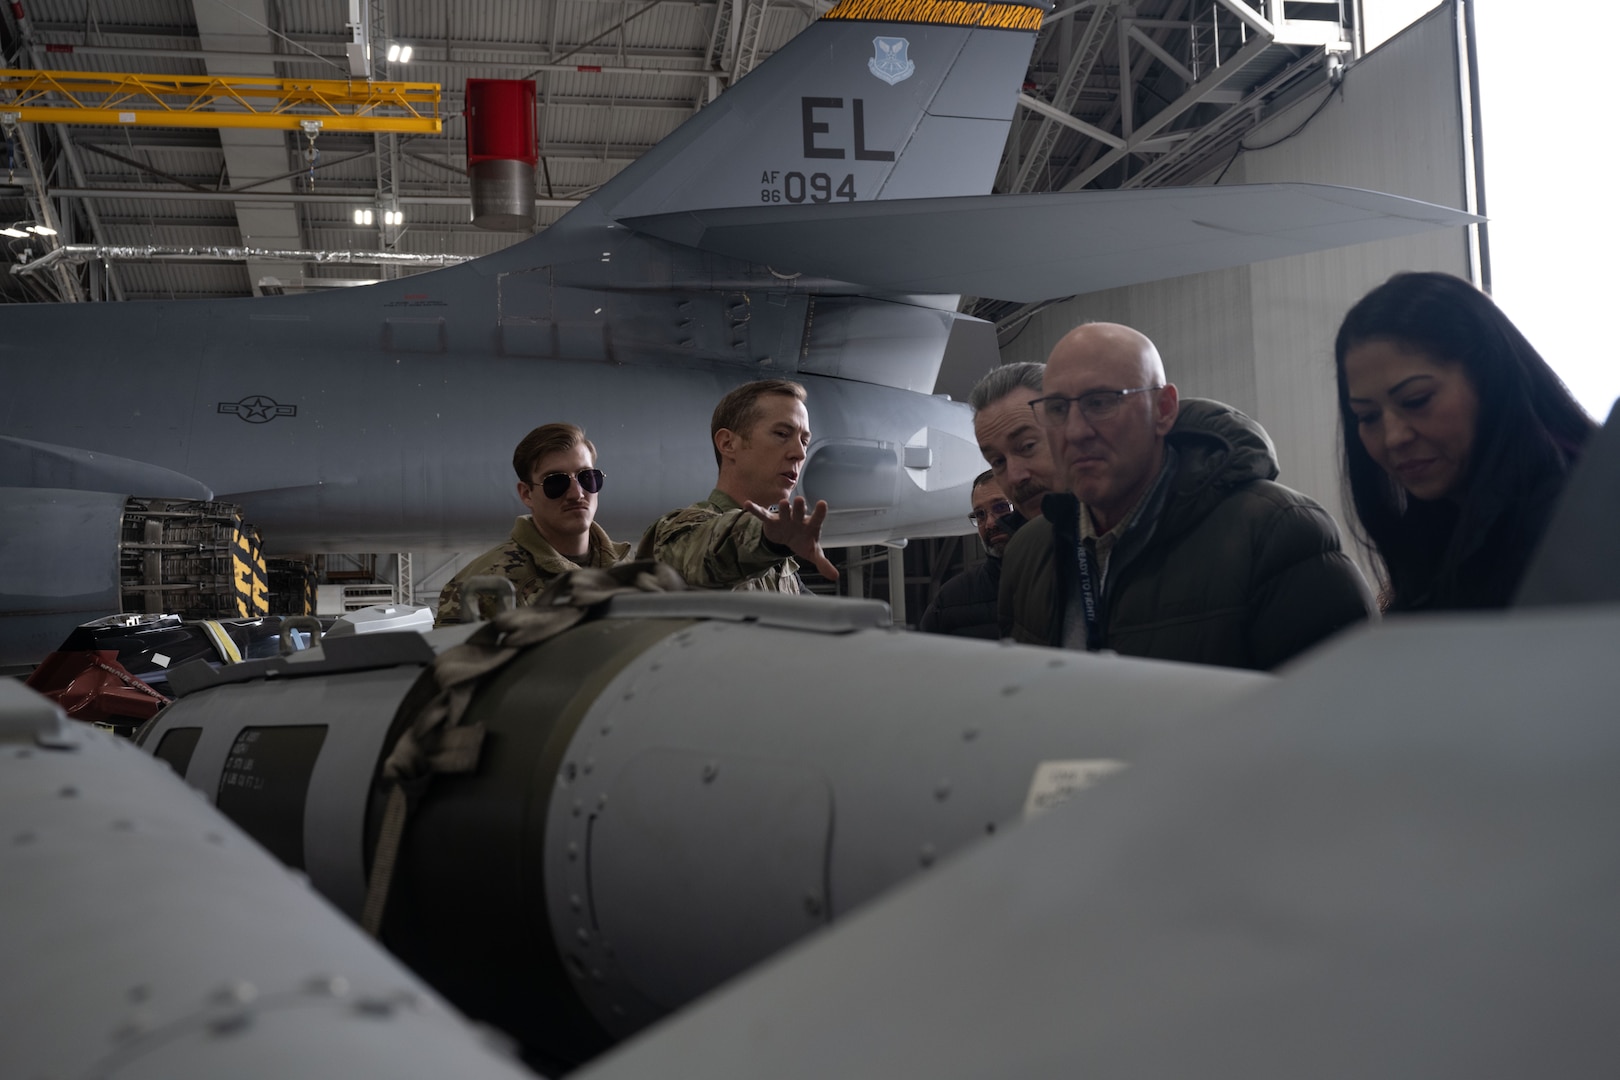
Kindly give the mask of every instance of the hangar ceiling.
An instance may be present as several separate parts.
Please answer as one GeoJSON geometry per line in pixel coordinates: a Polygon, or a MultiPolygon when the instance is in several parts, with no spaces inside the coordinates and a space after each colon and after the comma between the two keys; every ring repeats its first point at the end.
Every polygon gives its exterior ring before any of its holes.
{"type": "MultiPolygon", "coordinates": [[[[7,125],[0,221],[22,236],[4,235],[0,298],[9,302],[225,297],[354,285],[487,254],[522,239],[522,233],[485,231],[470,224],[462,100],[467,78],[535,79],[538,93],[541,166],[536,185],[537,228],[550,224],[833,5],[827,0],[20,0],[0,18],[0,60],[8,69],[324,79],[348,79],[355,41],[371,42],[371,59],[356,62],[375,79],[441,84],[442,133],[321,132],[313,141],[299,131],[28,123],[7,125]],[[410,63],[388,62],[389,45],[411,46],[410,63]],[[303,253],[297,260],[245,255],[242,249],[303,253]],[[28,266],[66,244],[50,271],[28,266]],[[380,209],[398,206],[404,224],[388,226],[380,209]],[[360,208],[375,209],[372,225],[354,223],[360,208]],[[26,228],[55,223],[54,237],[26,228]]],[[[1006,192],[1209,183],[1243,147],[1242,138],[1261,119],[1330,79],[1358,54],[1354,1],[1233,0],[1058,0],[1040,33],[995,187],[1006,192]]],[[[1028,310],[965,298],[964,307],[1009,327],[1028,310]]],[[[17,96],[0,90],[0,122],[17,96]]]]}

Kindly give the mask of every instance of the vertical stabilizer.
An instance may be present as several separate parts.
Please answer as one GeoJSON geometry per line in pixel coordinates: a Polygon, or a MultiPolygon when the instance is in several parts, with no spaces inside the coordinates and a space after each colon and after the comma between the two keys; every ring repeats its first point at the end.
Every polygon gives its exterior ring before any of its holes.
{"type": "Polygon", "coordinates": [[[603,188],[592,202],[613,218],[766,203],[808,203],[983,194],[990,191],[1045,5],[957,0],[843,0],[737,84],[603,188]]]}

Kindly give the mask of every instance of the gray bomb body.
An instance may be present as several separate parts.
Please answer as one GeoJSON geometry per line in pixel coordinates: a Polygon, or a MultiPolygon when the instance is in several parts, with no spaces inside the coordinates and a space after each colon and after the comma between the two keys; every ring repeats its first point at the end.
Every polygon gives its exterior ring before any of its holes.
{"type": "MultiPolygon", "coordinates": [[[[656,1020],[945,857],[1024,818],[1040,767],[1105,772],[1185,717],[1267,685],[1263,675],[929,638],[882,629],[883,605],[813,599],[686,593],[615,599],[609,613],[528,651],[480,685],[466,718],[488,731],[477,774],[435,778],[409,819],[383,932],[389,947],[472,1017],[499,1025],[547,1060],[578,1061],[656,1020]]],[[[158,717],[142,742],[294,862],[343,909],[357,916],[379,804],[378,766],[392,737],[427,699],[417,680],[430,650],[424,637],[381,634],[326,642],[324,661],[280,664],[283,675],[194,690],[158,717]],[[303,739],[302,756],[268,746],[303,739]]]]}

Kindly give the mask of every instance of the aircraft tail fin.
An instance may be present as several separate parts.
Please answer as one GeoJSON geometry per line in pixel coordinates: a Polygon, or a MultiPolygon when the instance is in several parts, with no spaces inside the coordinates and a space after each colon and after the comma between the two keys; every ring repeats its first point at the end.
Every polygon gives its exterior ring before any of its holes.
{"type": "Polygon", "coordinates": [[[984,194],[989,193],[1046,5],[998,0],[842,0],[815,23],[602,188],[591,202],[613,219],[725,207],[984,194]]]}

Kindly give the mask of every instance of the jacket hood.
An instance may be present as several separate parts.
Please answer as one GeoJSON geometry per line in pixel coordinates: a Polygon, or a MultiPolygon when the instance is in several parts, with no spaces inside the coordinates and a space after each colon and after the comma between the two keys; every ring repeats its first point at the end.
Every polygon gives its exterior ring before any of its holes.
{"type": "Polygon", "coordinates": [[[1189,398],[1182,400],[1177,421],[1166,439],[1180,457],[1175,494],[1184,495],[1206,486],[1235,487],[1257,480],[1275,480],[1279,473],[1274,444],[1261,425],[1237,409],[1213,400],[1189,398]]]}
{"type": "MultiPolygon", "coordinates": [[[[1189,398],[1181,400],[1178,418],[1166,440],[1176,454],[1175,473],[1168,496],[1166,519],[1155,526],[1173,535],[1192,527],[1233,489],[1258,480],[1274,480],[1279,473],[1274,446],[1262,426],[1236,408],[1208,399],[1189,398]]],[[[1043,498],[1044,517],[1069,542],[1077,536],[1078,499],[1070,493],[1054,492],[1043,498]]]]}

